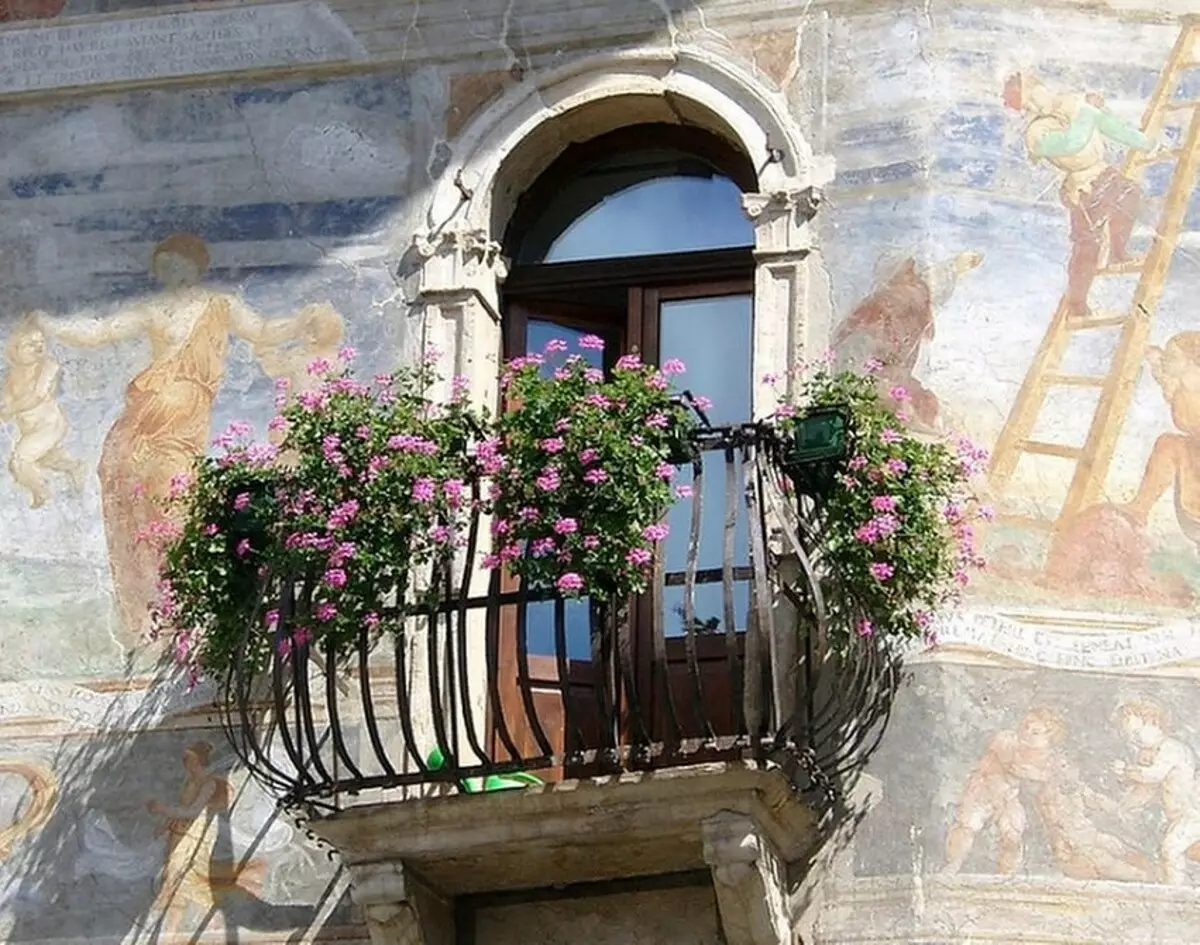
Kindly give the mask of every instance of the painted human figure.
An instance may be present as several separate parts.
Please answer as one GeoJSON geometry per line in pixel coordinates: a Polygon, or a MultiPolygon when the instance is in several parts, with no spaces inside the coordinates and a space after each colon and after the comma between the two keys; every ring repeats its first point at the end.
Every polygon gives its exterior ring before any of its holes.
{"type": "MultiPolygon", "coordinates": [[[[42,321],[42,329],[54,342],[91,349],[145,337],[150,343],[151,363],[128,383],[123,410],[105,436],[98,469],[109,559],[119,611],[130,642],[141,640],[151,628],[150,609],[156,598],[160,549],[138,538],[160,516],[174,476],[190,472],[196,457],[208,448],[212,410],[223,377],[231,336],[243,339],[255,347],[278,346],[306,332],[313,313],[307,309],[287,318],[265,319],[248,307],[238,295],[202,283],[210,261],[206,244],[193,234],[177,233],[161,241],[152,252],[151,270],[163,289],[109,316],[42,321]]],[[[320,306],[320,318],[327,319],[326,306],[320,306]]]]}
{"type": "Polygon", "coordinates": [[[982,254],[975,252],[964,252],[951,259],[924,266],[913,257],[904,258],[896,265],[881,260],[881,277],[872,292],[843,319],[834,333],[833,347],[840,360],[863,363],[872,358],[881,364],[880,378],[881,394],[890,400],[887,392],[896,385],[905,388],[910,396],[914,425],[933,433],[941,430],[940,404],[936,395],[918,380],[915,374],[924,345],[935,337],[935,312],[949,300],[962,276],[982,263],[982,254]]]}
{"type": "Polygon", "coordinates": [[[1163,434],[1158,437],[1147,462],[1137,493],[1124,509],[1139,525],[1144,526],[1155,503],[1172,486],[1177,521],[1185,536],[1200,548],[1200,332],[1184,332],[1174,336],[1161,348],[1151,347],[1146,355],[1152,375],[1161,388],[1177,432],[1163,434]]]}
{"type": "Polygon", "coordinates": [[[1197,792],[1195,755],[1190,747],[1168,734],[1168,719],[1161,706],[1147,701],[1134,701],[1121,705],[1117,712],[1117,724],[1121,734],[1136,754],[1134,762],[1118,760],[1113,763],[1113,771],[1132,786],[1121,807],[1128,811],[1141,809],[1157,797],[1167,822],[1160,844],[1160,880],[1169,885],[1186,885],[1189,850],[1200,841],[1200,797],[1197,792]]]}
{"type": "Polygon", "coordinates": [[[1008,107],[1028,115],[1024,136],[1027,151],[1033,162],[1045,161],[1063,174],[1059,197],[1068,211],[1071,248],[1067,269],[1066,305],[1069,314],[1082,317],[1089,312],[1088,294],[1107,247],[1107,262],[1111,265],[1128,261],[1128,246],[1142,197],[1139,185],[1125,176],[1107,160],[1107,142],[1147,152],[1154,148],[1147,136],[1111,112],[1099,96],[1075,92],[1055,93],[1033,74],[1019,73],[1009,76],[1004,85],[1003,100],[1008,107]]]}
{"type": "Polygon", "coordinates": [[[31,312],[26,314],[18,323],[6,345],[7,368],[0,396],[0,420],[14,422],[17,433],[8,466],[14,481],[29,494],[31,507],[43,507],[50,495],[46,472],[66,474],[76,489],[83,487],[84,463],[68,455],[62,444],[69,431],[69,424],[57,400],[61,367],[47,352],[45,336],[39,325],[41,313],[31,312]]]}
{"type": "Polygon", "coordinates": [[[1042,783],[1050,779],[1055,750],[1066,738],[1066,724],[1057,713],[1047,708],[1034,708],[1023,717],[1015,730],[1002,731],[992,738],[980,760],[970,774],[959,801],[956,817],[947,837],[945,873],[954,874],[960,871],[981,831],[990,825],[995,825],[998,840],[997,871],[1002,874],[1012,874],[1020,867],[1024,856],[1024,834],[1028,819],[1020,797],[1022,783],[1026,781],[1042,783]]]}
{"type": "MultiPolygon", "coordinates": [[[[339,313],[331,305],[314,305],[307,308],[308,318],[296,336],[286,344],[263,343],[254,346],[253,352],[263,370],[269,377],[286,382],[286,400],[291,403],[303,391],[314,389],[322,383],[322,378],[307,369],[316,358],[333,363],[341,350],[344,334],[344,323],[339,313]]],[[[279,446],[284,438],[283,431],[273,430],[268,433],[270,441],[279,446]]]]}
{"type": "Polygon", "coordinates": [[[227,779],[209,768],[212,750],[210,744],[199,742],[186,749],[182,757],[185,778],[176,803],[149,800],[146,805],[148,812],[162,818],[159,831],[168,834],[165,858],[154,909],[163,919],[163,935],[179,931],[190,907],[198,908],[202,914],[214,911],[220,894],[235,888],[256,888],[261,885],[263,866],[257,862],[239,864],[220,854],[218,843],[222,830],[221,819],[228,820],[232,793],[227,779]]]}
{"type": "Polygon", "coordinates": [[[1154,866],[1146,856],[1121,839],[1098,828],[1092,817],[1094,812],[1117,813],[1118,803],[1092,789],[1081,781],[1077,766],[1063,757],[1049,758],[1045,769],[1046,777],[1034,791],[1033,805],[1046,834],[1054,861],[1065,876],[1074,879],[1100,879],[1133,882],[1154,882],[1156,877],[1154,866]]]}

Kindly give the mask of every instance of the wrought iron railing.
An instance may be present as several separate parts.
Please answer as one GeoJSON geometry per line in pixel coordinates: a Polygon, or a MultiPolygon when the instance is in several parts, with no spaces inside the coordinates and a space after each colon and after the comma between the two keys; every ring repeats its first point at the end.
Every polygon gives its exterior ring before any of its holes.
{"type": "MultiPolygon", "coordinates": [[[[747,425],[702,430],[691,472],[694,497],[671,513],[687,522],[659,555],[653,591],[620,607],[574,602],[524,589],[508,578],[467,566],[483,549],[485,530],[478,514],[472,519],[463,560],[428,576],[437,601],[406,621],[403,632],[376,639],[365,629],[351,654],[299,647],[274,655],[267,673],[237,665],[222,684],[222,709],[227,736],[243,763],[286,805],[336,809],[351,795],[409,796],[441,790],[476,791],[521,785],[535,775],[544,779],[745,758],[783,769],[796,789],[822,805],[836,803],[840,782],[860,766],[882,733],[898,678],[897,655],[880,640],[854,634],[858,618],[853,595],[823,555],[821,498],[798,494],[778,442],[766,427],[747,425]]],[[[303,579],[272,584],[281,589],[261,606],[279,610],[281,628],[303,620],[311,590],[303,579]]]]}

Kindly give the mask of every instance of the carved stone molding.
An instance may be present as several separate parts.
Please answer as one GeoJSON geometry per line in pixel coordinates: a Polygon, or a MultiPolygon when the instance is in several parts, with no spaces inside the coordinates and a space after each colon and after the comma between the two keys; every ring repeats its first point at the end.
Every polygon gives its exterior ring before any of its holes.
{"type": "Polygon", "coordinates": [[[373,945],[454,945],[453,904],[439,896],[401,864],[393,862],[359,864],[350,866],[352,900],[362,909],[373,945]]]}
{"type": "Polygon", "coordinates": [[[792,935],[787,893],[785,864],[755,820],[743,814],[723,811],[706,820],[702,827],[703,856],[711,871],[724,935],[727,945],[790,945],[792,935]]]}
{"type": "Polygon", "coordinates": [[[802,256],[813,247],[814,241],[809,224],[815,216],[821,203],[820,193],[813,185],[792,189],[761,193],[743,194],[742,203],[744,211],[755,226],[755,252],[758,257],[794,254],[802,256]]]}
{"type": "Polygon", "coordinates": [[[418,298],[476,293],[494,310],[498,284],[507,275],[507,264],[501,254],[501,246],[484,230],[447,228],[435,233],[418,233],[413,236],[412,250],[415,257],[417,278],[416,293],[418,298]]]}

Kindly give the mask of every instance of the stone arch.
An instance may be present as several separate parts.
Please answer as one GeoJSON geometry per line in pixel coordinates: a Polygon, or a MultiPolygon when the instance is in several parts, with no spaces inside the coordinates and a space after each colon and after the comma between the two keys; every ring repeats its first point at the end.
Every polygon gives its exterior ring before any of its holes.
{"type": "MultiPolygon", "coordinates": [[[[700,48],[626,50],[588,57],[535,76],[511,88],[468,123],[453,145],[453,158],[429,197],[422,227],[413,237],[404,269],[416,285],[406,293],[421,341],[453,353],[453,371],[471,377],[473,394],[483,403],[494,403],[500,343],[500,286],[507,269],[498,244],[518,197],[570,145],[634,123],[654,121],[699,126],[719,135],[746,154],[758,174],[758,192],[743,195],[743,206],[756,227],[754,375],[783,374],[818,342],[823,344],[828,331],[828,278],[814,251],[809,224],[818,206],[819,189],[832,178],[832,161],[816,155],[791,116],[781,93],[769,90],[728,62],[700,48]]],[[[755,391],[755,411],[771,409],[774,395],[762,384],[755,391]]]]}
{"type": "Polygon", "coordinates": [[[817,158],[790,115],[782,93],[770,91],[733,65],[702,49],[623,50],[591,57],[559,67],[513,87],[468,123],[453,146],[454,160],[433,191],[424,225],[433,233],[445,227],[497,235],[507,221],[514,201],[569,144],[586,140],[628,124],[653,121],[697,125],[721,135],[745,153],[758,171],[760,192],[772,193],[823,185],[829,178],[828,162],[817,158]]]}

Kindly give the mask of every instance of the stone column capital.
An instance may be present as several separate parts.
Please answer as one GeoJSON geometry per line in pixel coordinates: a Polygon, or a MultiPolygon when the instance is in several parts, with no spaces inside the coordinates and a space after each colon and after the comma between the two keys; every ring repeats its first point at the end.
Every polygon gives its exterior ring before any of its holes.
{"type": "Polygon", "coordinates": [[[755,227],[755,254],[761,258],[791,255],[801,258],[814,246],[809,224],[818,211],[821,201],[820,191],[812,184],[761,193],[747,193],[742,196],[743,210],[755,227]]]}
{"type": "Polygon", "coordinates": [[[497,295],[497,284],[507,276],[507,262],[502,255],[500,244],[486,232],[478,229],[447,227],[434,232],[417,232],[413,237],[408,253],[410,269],[415,271],[416,279],[415,296],[420,299],[476,294],[487,302],[489,308],[496,309],[493,300],[497,295]]]}

